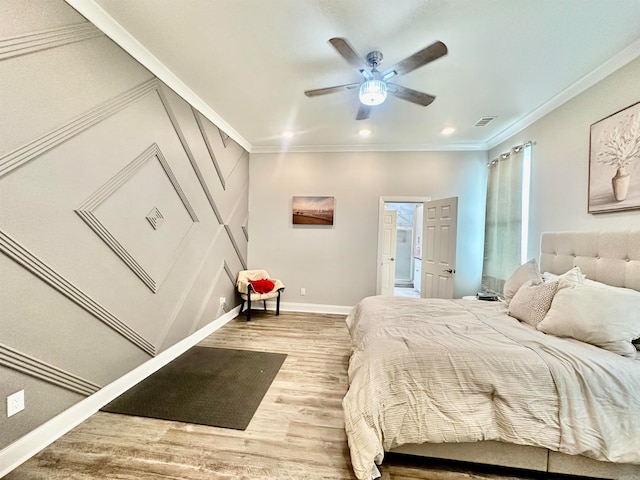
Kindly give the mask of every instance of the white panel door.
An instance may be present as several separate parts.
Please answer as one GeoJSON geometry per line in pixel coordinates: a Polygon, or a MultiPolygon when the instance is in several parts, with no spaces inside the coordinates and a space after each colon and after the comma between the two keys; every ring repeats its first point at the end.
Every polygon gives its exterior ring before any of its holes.
{"type": "Polygon", "coordinates": [[[397,211],[391,210],[385,210],[383,214],[382,256],[381,259],[381,295],[393,296],[394,292],[395,278],[395,265],[396,245],[397,211]]]}
{"type": "Polygon", "coordinates": [[[422,255],[423,255],[423,278],[421,296],[427,298],[453,298],[456,252],[457,220],[457,197],[445,199],[432,201],[424,204],[422,255]]]}

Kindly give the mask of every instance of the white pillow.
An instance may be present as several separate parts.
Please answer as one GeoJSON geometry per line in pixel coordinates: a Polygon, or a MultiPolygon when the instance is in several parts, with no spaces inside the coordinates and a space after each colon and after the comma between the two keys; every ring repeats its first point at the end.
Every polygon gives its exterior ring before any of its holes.
{"type": "Polygon", "coordinates": [[[560,275],[557,275],[549,272],[545,272],[541,275],[544,281],[552,281],[560,279],[565,280],[573,284],[581,285],[584,284],[585,277],[578,266],[577,266],[560,275]]]}
{"type": "Polygon", "coordinates": [[[597,288],[614,289],[619,288],[623,288],[621,287],[616,287],[611,285],[596,281],[585,278],[583,284],[586,286],[591,286],[597,288]]]}
{"type": "Polygon", "coordinates": [[[636,349],[631,341],[640,337],[640,292],[622,288],[605,288],[589,286],[575,286],[571,288],[561,288],[556,292],[548,312],[543,321],[538,324],[537,329],[545,333],[563,337],[571,337],[581,341],[595,345],[621,355],[632,357],[636,357],[636,349]]]}
{"type": "Polygon", "coordinates": [[[558,289],[559,283],[558,281],[540,283],[530,280],[521,286],[513,297],[508,308],[508,314],[523,322],[535,327],[543,320],[549,309],[554,296],[558,289]]]}
{"type": "Polygon", "coordinates": [[[537,282],[543,281],[540,275],[537,263],[535,259],[532,259],[518,267],[506,281],[503,290],[505,302],[508,305],[515,294],[522,285],[530,280],[537,282]]]}

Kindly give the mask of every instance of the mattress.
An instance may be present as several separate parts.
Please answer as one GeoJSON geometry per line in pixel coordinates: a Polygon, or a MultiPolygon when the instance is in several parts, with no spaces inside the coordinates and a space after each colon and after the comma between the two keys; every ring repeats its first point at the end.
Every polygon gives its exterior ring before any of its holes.
{"type": "Polygon", "coordinates": [[[640,361],[629,359],[578,341],[546,335],[508,316],[502,303],[467,300],[417,299],[390,297],[368,297],[355,306],[347,318],[347,325],[353,342],[349,368],[349,389],[343,401],[345,424],[354,472],[360,480],[378,477],[377,464],[381,464],[385,451],[406,444],[479,441],[490,440],[541,447],[573,455],[579,454],[599,460],[640,464],[640,361]]]}

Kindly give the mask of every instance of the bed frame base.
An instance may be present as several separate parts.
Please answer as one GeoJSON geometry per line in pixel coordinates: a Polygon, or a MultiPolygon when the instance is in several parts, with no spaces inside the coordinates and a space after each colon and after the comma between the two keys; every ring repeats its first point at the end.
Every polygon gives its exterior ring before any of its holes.
{"type": "Polygon", "coordinates": [[[585,457],[564,454],[537,447],[518,445],[494,441],[482,441],[470,443],[408,444],[391,449],[391,452],[418,456],[508,467],[543,472],[566,474],[602,479],[625,480],[638,480],[640,476],[640,465],[620,464],[598,461],[585,457]]]}

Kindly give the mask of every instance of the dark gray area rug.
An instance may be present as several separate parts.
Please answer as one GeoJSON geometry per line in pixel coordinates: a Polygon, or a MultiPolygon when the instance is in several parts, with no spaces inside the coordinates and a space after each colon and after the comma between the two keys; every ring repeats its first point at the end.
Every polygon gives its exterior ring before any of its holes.
{"type": "Polygon", "coordinates": [[[246,429],[285,359],[286,354],[206,347],[193,347],[139,383],[101,409],[101,411],[170,420],[242,430],[246,429]]]}

